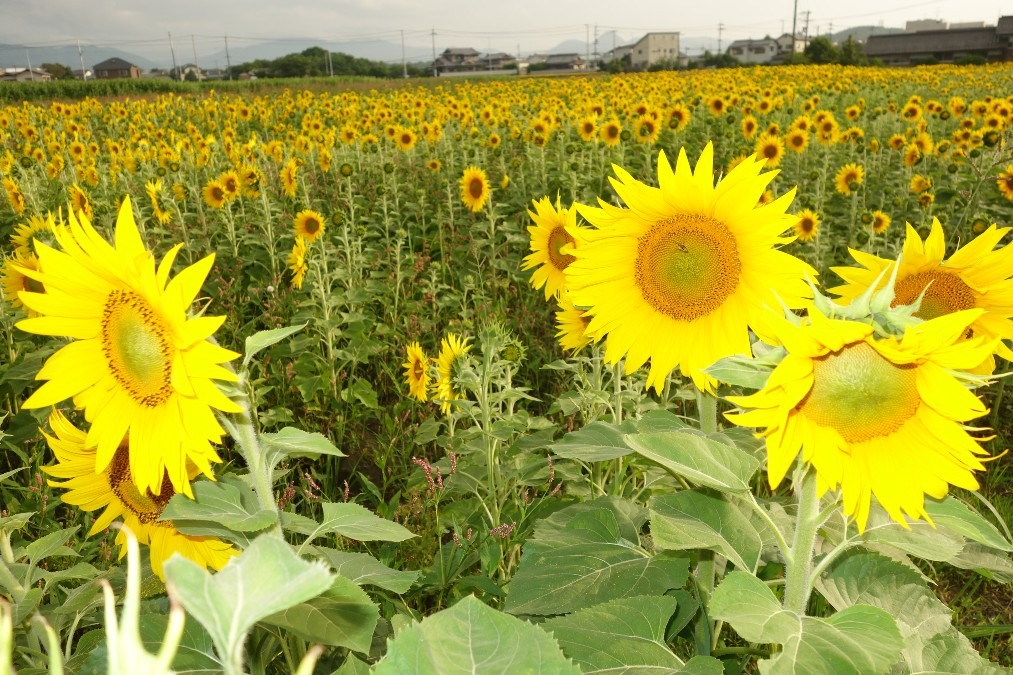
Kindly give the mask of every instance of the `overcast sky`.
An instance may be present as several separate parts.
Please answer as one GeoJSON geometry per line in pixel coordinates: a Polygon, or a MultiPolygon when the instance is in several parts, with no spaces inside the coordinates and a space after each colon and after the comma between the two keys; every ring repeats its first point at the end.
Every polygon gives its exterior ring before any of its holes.
{"type": "MultiPolygon", "coordinates": [[[[473,0],[161,0],[0,0],[0,43],[48,46],[76,41],[113,47],[159,60],[168,50],[168,33],[188,47],[194,34],[202,52],[221,48],[221,36],[228,33],[230,46],[241,47],[262,39],[305,38],[334,41],[383,39],[399,43],[403,29],[408,46],[430,47],[434,28],[437,52],[449,46],[516,52],[548,49],[567,39],[584,40],[586,35],[615,29],[621,37],[634,38],[648,31],[679,31],[682,37],[716,37],[721,23],[723,45],[734,39],[772,35],[791,30],[793,0],[764,1],[750,0],[686,1],[681,0],[510,0],[484,3],[473,0]]],[[[996,0],[925,1],[907,0],[798,0],[799,32],[809,11],[809,35],[860,25],[903,26],[906,20],[936,18],[949,22],[983,21],[994,25],[1004,5],[996,0]]],[[[1006,14],[1013,14],[1013,6],[1006,0],[1006,14]]]]}

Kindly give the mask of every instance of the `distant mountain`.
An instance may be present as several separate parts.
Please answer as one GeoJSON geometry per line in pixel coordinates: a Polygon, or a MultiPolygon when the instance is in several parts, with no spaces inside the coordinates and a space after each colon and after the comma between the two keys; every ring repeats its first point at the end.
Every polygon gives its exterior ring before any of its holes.
{"type": "MultiPolygon", "coordinates": [[[[26,53],[34,68],[44,63],[57,63],[73,69],[80,69],[80,59],[76,45],[49,47],[30,47],[14,44],[0,44],[0,67],[23,67],[27,66],[26,53]]],[[[109,58],[118,57],[136,65],[145,71],[161,65],[149,59],[116,48],[98,47],[81,44],[85,67],[90,70],[95,65],[109,58]]]]}
{"type": "Polygon", "coordinates": [[[834,43],[841,44],[847,41],[848,37],[853,37],[856,42],[863,43],[872,35],[882,35],[900,33],[905,31],[900,28],[890,28],[878,26],[860,26],[842,30],[831,35],[831,39],[834,43]]]}
{"type": "MultiPolygon", "coordinates": [[[[402,57],[401,44],[382,40],[332,42],[312,39],[302,40],[291,39],[268,41],[247,45],[237,45],[230,41],[229,48],[229,59],[233,65],[244,63],[260,59],[271,60],[294,53],[299,53],[311,47],[319,47],[335,53],[344,53],[352,56],[387,62],[400,62],[402,57]]],[[[409,62],[432,61],[432,46],[405,45],[405,57],[409,62]]],[[[223,39],[219,49],[199,56],[202,67],[211,67],[216,64],[223,68],[227,65],[223,39]]],[[[206,42],[202,49],[209,49],[206,42]]],[[[438,48],[438,54],[443,48],[438,48]]]]}

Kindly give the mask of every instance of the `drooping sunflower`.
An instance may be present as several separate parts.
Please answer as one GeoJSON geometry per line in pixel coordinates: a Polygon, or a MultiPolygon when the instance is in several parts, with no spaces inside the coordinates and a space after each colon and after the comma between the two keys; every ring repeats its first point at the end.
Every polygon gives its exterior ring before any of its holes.
{"type": "MultiPolygon", "coordinates": [[[[103,509],[87,534],[92,536],[106,529],[116,519],[123,518],[123,524],[131,530],[141,544],[149,546],[151,567],[155,574],[164,581],[163,563],[176,552],[205,568],[221,569],[238,551],[228,544],[214,537],[187,536],[176,530],[172,522],[159,520],[164,509],[175,493],[171,482],[164,475],[159,493],[137,488],[131,474],[127,442],[119,445],[106,469],[96,470],[97,454],[95,448],[87,446],[87,434],[73,425],[61,412],[55,410],[50,414],[49,423],[54,435],[42,432],[57,461],[55,465],[43,467],[43,471],[59,480],[49,480],[51,486],[67,490],[62,496],[63,501],[89,512],[103,509]]],[[[126,551],[125,536],[121,529],[116,538],[121,559],[126,551]]],[[[199,471],[190,464],[189,477],[194,478],[199,471]]]]}
{"type": "Polygon", "coordinates": [[[892,221],[891,217],[881,210],[875,210],[872,214],[872,229],[877,234],[882,234],[887,231],[892,221]]]}
{"type": "Polygon", "coordinates": [[[307,257],[307,247],[306,240],[301,236],[296,236],[293,248],[287,258],[287,262],[292,275],[292,284],[294,288],[301,289],[306,274],[308,270],[307,257]]]}
{"type": "MultiPolygon", "coordinates": [[[[997,340],[996,353],[1007,359],[1013,359],[1013,353],[1003,341],[1013,338],[1013,247],[994,248],[1012,228],[997,228],[994,224],[945,260],[945,239],[941,224],[934,218],[928,237],[923,241],[911,224],[906,225],[906,238],[896,279],[894,305],[912,304],[924,292],[920,308],[916,316],[927,319],[975,308],[982,310],[982,314],[969,325],[970,335],[997,340]]],[[[874,283],[880,274],[890,269],[896,262],[851,249],[852,256],[863,267],[836,267],[830,268],[847,283],[828,290],[844,301],[849,302],[860,295],[874,283]]],[[[977,372],[993,372],[995,360],[990,356],[975,366],[977,372]]],[[[888,274],[884,274],[878,287],[885,285],[888,274]]]]}
{"type": "Polygon", "coordinates": [[[17,182],[10,178],[3,178],[3,184],[4,190],[7,196],[7,199],[12,209],[18,216],[24,213],[26,201],[24,196],[17,182]]]}
{"type": "Polygon", "coordinates": [[[202,194],[205,204],[214,209],[221,209],[228,200],[227,194],[224,187],[218,180],[213,180],[208,182],[202,190],[202,194]]]}
{"type": "Polygon", "coordinates": [[[535,290],[544,287],[546,300],[562,291],[565,287],[564,271],[575,259],[570,250],[578,246],[582,237],[581,229],[576,222],[576,209],[560,208],[558,202],[555,209],[547,196],[532,202],[536,212],[527,211],[535,225],[527,227],[531,237],[531,254],[527,255],[522,264],[522,271],[538,267],[532,274],[531,284],[535,290]]]}
{"type": "Polygon", "coordinates": [[[627,208],[604,204],[600,209],[577,204],[578,211],[597,229],[586,232],[586,241],[571,253],[577,258],[565,269],[566,283],[575,305],[588,308],[591,334],[607,337],[605,360],[614,363],[624,357],[627,374],[651,360],[648,384],[660,391],[669,373],[677,366],[702,389],[710,389],[715,381],[702,370],[726,355],[751,353],[747,329],[767,304],[778,307],[778,298],[791,307],[803,307],[810,292],[804,278],[817,275],[813,267],[773,247],[792,241],[782,235],[797,219],[785,213],[794,196],[794,189],[767,205],[756,204],[777,172],[760,173],[764,160],[754,155],[744,160],[714,186],[713,147],[708,143],[692,171],[684,149],[680,151],[674,172],[663,151],[658,159],[658,188],[645,185],[617,166],[611,183],[627,208]]]}
{"type": "Polygon", "coordinates": [[[804,209],[797,214],[798,219],[794,227],[795,233],[799,241],[810,241],[816,238],[819,231],[820,223],[821,222],[818,214],[810,209],[804,209]]]}
{"type": "Polygon", "coordinates": [[[560,295],[558,300],[559,308],[555,314],[557,330],[556,337],[560,344],[565,350],[575,353],[579,351],[585,346],[593,342],[593,338],[587,330],[590,320],[585,314],[584,310],[574,307],[569,293],[565,292],[560,295]]]}
{"type": "Polygon", "coordinates": [[[163,209],[161,202],[162,184],[162,180],[154,180],[148,182],[145,187],[146,192],[152,205],[153,214],[160,224],[168,224],[171,220],[171,213],[163,209]]]}
{"type": "Polygon", "coordinates": [[[303,238],[310,244],[317,239],[324,233],[326,225],[324,218],[320,213],[309,209],[305,209],[297,213],[294,219],[294,226],[295,234],[303,238]]]}
{"type": "Polygon", "coordinates": [[[72,184],[69,189],[69,198],[72,210],[76,215],[82,213],[90,220],[93,216],[92,206],[87,194],[78,184],[72,184]]]}
{"type": "Polygon", "coordinates": [[[428,392],[430,381],[428,365],[429,361],[425,354],[417,342],[413,342],[406,347],[407,359],[403,366],[405,370],[405,379],[411,395],[423,402],[428,401],[428,392]]]}
{"type": "Polygon", "coordinates": [[[941,499],[952,485],[972,490],[978,488],[973,472],[984,468],[977,455],[985,454],[975,439],[968,435],[963,424],[986,413],[985,406],[952,373],[972,367],[990,354],[992,346],[987,339],[961,340],[962,333],[982,314],[982,309],[959,312],[908,327],[902,337],[876,337],[871,325],[857,321],[830,319],[813,307],[800,327],[775,316],[767,328],[789,352],[768,378],[765,388],[752,395],[727,398],[747,412],[725,415],[734,424],[761,428],[766,441],[769,484],[778,486],[799,454],[815,470],[819,494],[841,487],[844,511],[863,532],[869,516],[872,495],[896,521],[906,525],[905,517],[929,519],[924,506],[925,495],[941,499]]]}
{"type": "Polygon", "coordinates": [[[850,163],[841,167],[835,175],[835,189],[840,195],[849,196],[853,193],[853,187],[862,184],[864,180],[864,168],[856,163],[850,163]]]}
{"type": "Polygon", "coordinates": [[[461,199],[471,212],[478,212],[484,207],[490,196],[490,186],[486,174],[483,170],[470,165],[464,172],[460,182],[461,199]]]}
{"type": "Polygon", "coordinates": [[[996,181],[997,186],[1001,194],[1008,200],[1013,201],[1013,164],[1006,166],[1004,171],[1000,173],[996,181]]]}
{"type": "Polygon", "coordinates": [[[186,315],[214,261],[213,253],[169,279],[172,264],[182,244],[172,248],[158,266],[140,238],[129,197],[124,199],[116,223],[115,246],[110,246],[83,216],[71,214],[67,225],[56,225],[55,234],[62,251],[37,243],[41,271],[19,268],[25,275],[44,285],[46,293],[20,292],[21,302],[41,316],[20,321],[16,327],[30,333],[73,338],[49,358],[35,378],[46,382],[23,404],[27,409],[50,406],[71,397],[91,424],[87,436],[89,448],[97,446],[96,472],[105,470],[129,433],[130,471],[138,488],[159,494],[166,473],[174,490],[190,495],[188,461],[210,477],[211,463],[221,461],[211,444],[220,442],[224,433],[213,411],[240,412],[240,408],[218,390],[214,380],[235,381],[238,376],[220,365],[240,356],[207,340],[224,321],[224,317],[204,316],[188,319],[186,315]]]}
{"type": "Polygon", "coordinates": [[[296,161],[293,157],[285,164],[280,173],[283,193],[290,197],[295,197],[297,191],[298,183],[297,177],[298,167],[296,161]]]}
{"type": "Polygon", "coordinates": [[[456,367],[459,361],[468,354],[471,348],[467,338],[461,339],[455,333],[450,333],[442,340],[440,353],[437,360],[437,366],[438,378],[435,390],[435,398],[440,400],[441,413],[449,414],[452,406],[450,402],[465,398],[465,393],[455,385],[456,367]]]}

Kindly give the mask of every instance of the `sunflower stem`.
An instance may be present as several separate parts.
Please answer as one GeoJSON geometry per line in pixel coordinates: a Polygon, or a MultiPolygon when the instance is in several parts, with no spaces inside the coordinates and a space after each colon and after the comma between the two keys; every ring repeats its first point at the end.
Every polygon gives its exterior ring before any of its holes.
{"type": "Polygon", "coordinates": [[[261,508],[273,512],[277,522],[267,531],[280,533],[280,521],[278,521],[278,507],[273,490],[272,479],[272,468],[266,458],[258,436],[255,423],[249,405],[250,398],[244,397],[237,401],[243,410],[226,427],[233,436],[247,464],[251,482],[261,508]]]}
{"type": "Polygon", "coordinates": [[[786,556],[786,560],[784,608],[803,616],[812,590],[813,551],[820,522],[820,501],[818,497],[815,476],[807,470],[803,469],[800,476],[795,479],[795,488],[798,499],[798,511],[794,539],[790,550],[786,556]]]}
{"type": "Polygon", "coordinates": [[[705,434],[710,434],[717,431],[717,398],[701,390],[696,389],[696,397],[701,430],[705,434]]]}

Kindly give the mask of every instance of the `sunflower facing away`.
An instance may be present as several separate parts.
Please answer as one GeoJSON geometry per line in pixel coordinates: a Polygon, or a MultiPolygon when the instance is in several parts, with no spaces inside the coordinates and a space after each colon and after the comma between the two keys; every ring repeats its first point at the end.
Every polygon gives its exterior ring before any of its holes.
{"type": "Polygon", "coordinates": [[[462,201],[473,212],[478,212],[483,208],[490,196],[490,186],[486,174],[483,170],[470,165],[465,171],[460,181],[460,186],[462,201]]]}
{"type": "Polygon", "coordinates": [[[225,319],[205,316],[188,319],[186,315],[214,261],[211,254],[168,280],[172,264],[182,244],[173,247],[158,266],[140,238],[128,196],[119,210],[115,233],[115,247],[108,244],[85,217],[70,215],[69,224],[56,226],[55,233],[62,252],[37,242],[41,271],[20,268],[20,272],[44,285],[45,293],[20,292],[21,302],[40,316],[20,321],[16,326],[29,333],[74,338],[48,359],[36,378],[47,381],[23,404],[27,409],[46,407],[71,397],[91,424],[87,434],[87,447],[97,447],[96,472],[105,471],[129,434],[129,468],[138,489],[160,494],[166,472],[174,491],[190,495],[188,461],[210,477],[210,464],[220,460],[211,444],[220,442],[224,432],[212,409],[240,413],[240,408],[220,392],[213,380],[235,381],[238,376],[220,365],[240,356],[207,340],[225,319]]]}
{"type": "Polygon", "coordinates": [[[294,228],[296,235],[304,238],[306,242],[311,243],[321,236],[325,230],[325,220],[321,214],[312,210],[307,209],[298,212],[294,219],[294,228]]]}
{"type": "MultiPolygon", "coordinates": [[[[1012,228],[998,228],[993,224],[988,229],[944,261],[945,241],[942,227],[937,219],[933,219],[930,233],[924,242],[909,223],[896,281],[894,305],[912,304],[924,290],[924,295],[917,317],[928,319],[966,309],[979,308],[984,312],[970,324],[968,336],[982,336],[988,339],[1001,339],[996,345],[996,353],[1007,359],[1013,359],[1013,352],[1002,340],[1013,339],[1013,247],[994,248],[1012,228]]],[[[896,262],[853,250],[851,254],[862,267],[835,267],[831,269],[847,283],[828,290],[847,303],[859,296],[896,262]]],[[[990,354],[975,368],[976,372],[993,372],[995,364],[990,354]]],[[[886,285],[889,274],[884,274],[879,286],[886,285]]]]}
{"type": "Polygon", "coordinates": [[[778,299],[793,308],[803,306],[811,294],[804,277],[817,275],[813,267],[773,247],[793,240],[782,235],[798,218],[785,213],[794,196],[794,190],[768,204],[757,207],[757,202],[777,172],[760,173],[765,160],[754,155],[742,161],[715,187],[713,176],[713,147],[709,143],[692,171],[684,150],[680,151],[674,172],[663,151],[658,159],[658,189],[644,184],[616,165],[612,186],[627,205],[621,209],[603,202],[600,209],[577,204],[578,211],[597,229],[587,231],[582,245],[571,253],[577,258],[565,269],[566,283],[576,306],[588,308],[589,329],[596,338],[607,336],[605,359],[612,364],[624,357],[627,374],[652,359],[647,384],[660,391],[669,373],[677,366],[702,389],[710,389],[715,381],[702,370],[725,356],[750,353],[748,327],[765,312],[764,305],[778,307],[778,299]]]}
{"type": "Polygon", "coordinates": [[[527,211],[535,225],[527,227],[531,237],[531,254],[527,255],[522,264],[522,270],[527,270],[537,267],[531,277],[531,284],[535,290],[543,287],[546,300],[560,293],[565,287],[564,271],[575,259],[571,253],[579,244],[581,237],[581,229],[576,222],[576,209],[559,208],[558,200],[555,209],[547,196],[538,201],[532,201],[536,212],[527,211]]]}
{"type": "MultiPolygon", "coordinates": [[[[175,491],[166,476],[157,495],[148,490],[139,490],[132,480],[126,444],[119,446],[106,469],[96,472],[96,449],[86,447],[86,433],[77,428],[58,411],[53,410],[48,421],[55,436],[43,434],[56,457],[57,464],[42,468],[47,474],[64,481],[49,480],[51,486],[67,490],[61,500],[85,511],[104,509],[88,532],[90,537],[105,529],[120,516],[141,544],[149,545],[151,568],[164,582],[163,563],[176,552],[205,568],[221,569],[231,557],[239,553],[232,546],[214,537],[201,537],[185,535],[176,530],[171,521],[158,520],[175,491]]],[[[121,559],[126,551],[125,535],[121,529],[116,538],[121,559]]],[[[194,477],[198,471],[190,465],[190,478],[194,477]]]]}
{"type": "Polygon", "coordinates": [[[973,367],[988,355],[994,345],[986,339],[961,340],[962,333],[982,314],[982,309],[959,312],[907,327],[903,337],[875,337],[871,324],[830,318],[811,307],[808,321],[799,327],[775,316],[769,328],[789,353],[772,372],[764,388],[753,395],[727,398],[747,412],[726,415],[730,421],[740,426],[759,427],[766,440],[769,484],[776,488],[798,455],[815,469],[819,494],[841,487],[844,511],[864,532],[873,495],[894,520],[906,525],[904,516],[929,519],[924,506],[925,494],[938,499],[947,494],[949,484],[971,490],[979,487],[972,472],[984,469],[978,455],[986,454],[962,425],[988,412],[978,398],[961,384],[953,372],[973,367]]]}
{"type": "Polygon", "coordinates": [[[410,394],[422,402],[426,402],[428,398],[428,390],[430,383],[430,378],[428,370],[428,359],[417,342],[413,342],[407,346],[407,361],[402,365],[405,369],[405,378],[409,388],[410,394]]]}
{"type": "Polygon", "coordinates": [[[442,340],[441,349],[437,359],[437,365],[438,379],[436,385],[435,398],[441,401],[440,406],[443,414],[449,414],[451,410],[451,401],[465,398],[465,393],[456,388],[454,380],[456,374],[455,367],[460,359],[467,355],[471,348],[466,339],[461,339],[456,334],[450,333],[442,340]]]}

